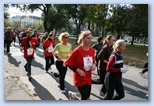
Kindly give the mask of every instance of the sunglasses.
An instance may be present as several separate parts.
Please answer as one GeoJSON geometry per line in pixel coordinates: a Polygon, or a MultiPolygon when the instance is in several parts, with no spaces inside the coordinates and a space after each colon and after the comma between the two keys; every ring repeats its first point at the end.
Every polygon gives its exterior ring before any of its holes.
{"type": "Polygon", "coordinates": [[[69,37],[68,37],[64,37],[62,38],[69,39],[69,37]]]}

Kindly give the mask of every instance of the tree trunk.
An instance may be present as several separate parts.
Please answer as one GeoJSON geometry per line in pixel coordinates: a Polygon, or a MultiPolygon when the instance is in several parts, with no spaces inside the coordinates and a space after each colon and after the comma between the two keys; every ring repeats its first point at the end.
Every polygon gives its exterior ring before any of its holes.
{"type": "Polygon", "coordinates": [[[78,43],[77,43],[80,32],[80,27],[77,27],[77,32],[76,41],[76,45],[78,45],[78,43]]]}

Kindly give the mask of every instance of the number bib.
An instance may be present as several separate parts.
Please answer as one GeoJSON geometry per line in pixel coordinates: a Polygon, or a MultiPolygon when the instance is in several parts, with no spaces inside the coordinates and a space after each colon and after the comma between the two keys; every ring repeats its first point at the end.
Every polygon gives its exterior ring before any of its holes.
{"type": "Polygon", "coordinates": [[[84,57],[83,60],[84,64],[84,68],[87,72],[88,71],[91,69],[93,61],[91,56],[90,58],[88,55],[88,57],[84,57]]]}
{"type": "Polygon", "coordinates": [[[53,46],[51,44],[48,48],[48,52],[50,52],[50,54],[53,50],[53,46]]]}
{"type": "Polygon", "coordinates": [[[28,48],[27,51],[27,55],[32,55],[34,50],[33,48],[28,48]]]}

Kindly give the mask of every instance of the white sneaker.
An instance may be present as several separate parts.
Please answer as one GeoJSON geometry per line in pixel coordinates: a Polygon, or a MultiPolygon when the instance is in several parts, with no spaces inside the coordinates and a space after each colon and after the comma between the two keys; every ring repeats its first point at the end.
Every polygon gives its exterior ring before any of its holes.
{"type": "Polygon", "coordinates": [[[65,93],[67,91],[63,90],[60,90],[61,93],[65,93]]]}
{"type": "Polygon", "coordinates": [[[75,96],[74,98],[73,92],[69,91],[68,90],[69,100],[74,100],[75,96]]]}

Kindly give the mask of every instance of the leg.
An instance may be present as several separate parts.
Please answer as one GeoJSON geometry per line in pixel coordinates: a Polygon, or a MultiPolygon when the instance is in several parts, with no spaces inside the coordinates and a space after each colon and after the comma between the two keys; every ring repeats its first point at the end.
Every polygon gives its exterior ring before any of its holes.
{"type": "Polygon", "coordinates": [[[102,86],[100,90],[100,94],[102,94],[102,95],[106,94],[106,90],[104,82],[105,77],[106,73],[106,71],[105,66],[103,70],[101,70],[100,74],[101,72],[100,76],[101,74],[100,79],[100,80],[102,84],[102,86]]]}
{"type": "Polygon", "coordinates": [[[49,66],[49,56],[45,56],[46,65],[45,69],[47,73],[48,72],[49,66]]]}
{"type": "Polygon", "coordinates": [[[63,90],[64,90],[65,86],[64,85],[64,79],[66,74],[67,66],[66,69],[63,67],[63,61],[56,61],[56,67],[59,72],[60,76],[59,78],[60,80],[59,84],[60,82],[60,89],[63,90]]]}
{"type": "Polygon", "coordinates": [[[6,40],[8,41],[6,41],[7,45],[7,53],[11,52],[10,51],[10,47],[11,41],[6,40]]]}
{"type": "Polygon", "coordinates": [[[50,60],[49,67],[50,69],[51,65],[55,64],[54,63],[54,59],[53,55],[49,57],[50,60]]]}
{"type": "Polygon", "coordinates": [[[63,90],[65,89],[65,78],[67,70],[67,67],[63,67],[62,65],[63,69],[62,71],[61,69],[60,76],[60,86],[61,84],[60,89],[63,90]]]}
{"type": "Polygon", "coordinates": [[[142,75],[143,74],[148,71],[148,68],[146,68],[142,71],[142,75]]]}
{"type": "Polygon", "coordinates": [[[116,94],[113,98],[113,100],[119,100],[123,98],[124,98],[124,90],[123,85],[121,81],[121,80],[117,82],[115,86],[115,88],[117,95],[116,94]]]}
{"type": "Polygon", "coordinates": [[[112,100],[113,94],[114,96],[114,91],[115,85],[114,81],[112,81],[108,75],[108,73],[105,80],[106,81],[106,85],[104,86],[106,86],[107,94],[105,98],[105,100],[112,100]]]}
{"type": "Polygon", "coordinates": [[[86,85],[86,84],[82,86],[77,87],[79,88],[78,89],[81,95],[81,100],[86,100],[90,97],[91,89],[91,85],[86,85]]]}
{"type": "Polygon", "coordinates": [[[33,57],[26,57],[27,65],[27,69],[28,75],[30,78],[31,74],[31,64],[33,57]]]}

